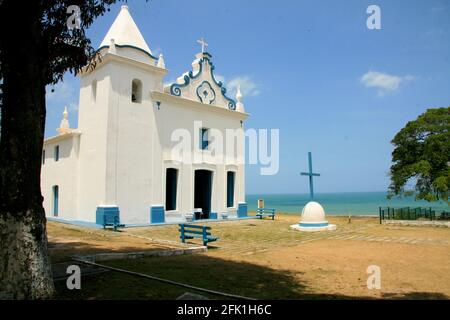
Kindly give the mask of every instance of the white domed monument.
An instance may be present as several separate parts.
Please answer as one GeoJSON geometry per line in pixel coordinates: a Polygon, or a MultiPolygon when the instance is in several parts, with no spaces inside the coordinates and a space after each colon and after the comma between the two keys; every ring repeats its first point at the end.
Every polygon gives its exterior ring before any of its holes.
{"type": "Polygon", "coordinates": [[[291,225],[291,229],[308,232],[327,231],[336,230],[336,225],[332,224],[329,224],[325,217],[325,212],[322,206],[318,202],[311,201],[306,204],[302,211],[300,223],[293,225],[291,225]]]}

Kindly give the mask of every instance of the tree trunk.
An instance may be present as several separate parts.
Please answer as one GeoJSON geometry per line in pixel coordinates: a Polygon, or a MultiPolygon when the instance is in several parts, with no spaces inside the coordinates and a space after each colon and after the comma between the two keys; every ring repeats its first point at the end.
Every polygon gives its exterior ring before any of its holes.
{"type": "Polygon", "coordinates": [[[0,298],[25,299],[45,299],[53,296],[54,290],[47,248],[46,219],[42,203],[43,199],[40,189],[41,160],[45,122],[45,92],[47,63],[43,57],[46,49],[42,39],[40,21],[41,12],[36,1],[27,2],[26,8],[20,8],[22,2],[5,0],[1,5],[0,28],[1,38],[0,57],[3,85],[2,90],[0,152],[0,298]],[[16,18],[6,20],[7,16],[16,18]]]}

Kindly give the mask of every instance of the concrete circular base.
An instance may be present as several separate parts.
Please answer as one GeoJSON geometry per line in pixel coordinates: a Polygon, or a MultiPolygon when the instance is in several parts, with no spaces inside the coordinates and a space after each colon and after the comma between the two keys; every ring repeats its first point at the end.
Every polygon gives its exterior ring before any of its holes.
{"type": "Polygon", "coordinates": [[[336,225],[332,224],[330,224],[319,226],[302,226],[299,224],[295,224],[290,226],[291,229],[299,231],[310,232],[327,231],[331,231],[336,230],[336,225]]]}

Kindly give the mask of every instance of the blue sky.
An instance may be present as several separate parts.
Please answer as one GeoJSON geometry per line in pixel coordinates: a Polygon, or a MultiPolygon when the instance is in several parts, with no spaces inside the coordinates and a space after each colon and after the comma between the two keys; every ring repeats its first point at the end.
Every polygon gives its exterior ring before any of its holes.
{"type": "MultiPolygon", "coordinates": [[[[216,72],[229,84],[242,83],[246,111],[252,114],[246,123],[247,128],[278,128],[280,132],[280,170],[276,176],[260,176],[258,166],[247,166],[246,183],[247,193],[308,193],[308,179],[298,174],[307,169],[307,152],[312,151],[314,170],[323,174],[315,182],[315,192],[385,191],[389,183],[387,175],[390,165],[392,146],[389,141],[408,122],[431,107],[446,107],[450,105],[450,1],[443,0],[413,1],[401,0],[379,1],[348,0],[344,1],[244,0],[213,1],[183,0],[136,0],[127,2],[133,17],[154,54],[163,53],[169,73],[165,81],[173,80],[187,70],[199,49],[196,40],[203,36],[209,44],[208,51],[212,54],[216,72]],[[370,30],[366,28],[367,8],[371,3],[381,7],[381,30],[370,30]]],[[[77,126],[77,113],[79,81],[68,73],[63,83],[55,86],[55,92],[47,95],[47,137],[55,134],[65,104],[69,106],[71,126],[77,126]]],[[[106,14],[98,19],[88,31],[94,46],[98,46],[115,18],[123,2],[119,2],[106,14]]]]}

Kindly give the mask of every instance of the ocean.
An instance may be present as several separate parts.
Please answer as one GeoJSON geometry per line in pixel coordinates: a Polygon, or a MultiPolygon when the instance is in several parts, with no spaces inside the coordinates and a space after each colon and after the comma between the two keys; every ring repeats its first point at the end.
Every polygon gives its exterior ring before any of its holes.
{"type": "MultiPolygon", "coordinates": [[[[450,207],[445,202],[431,203],[424,201],[415,201],[413,197],[409,197],[397,198],[389,200],[386,197],[386,192],[351,192],[347,193],[321,193],[315,194],[314,201],[318,202],[324,207],[326,214],[335,215],[378,215],[379,207],[413,207],[434,208],[438,214],[442,211],[449,211],[450,207]]],[[[272,208],[279,212],[294,214],[300,214],[303,207],[310,199],[308,194],[267,194],[265,195],[247,195],[246,200],[249,211],[257,211],[257,199],[264,199],[266,208],[272,208]]]]}

